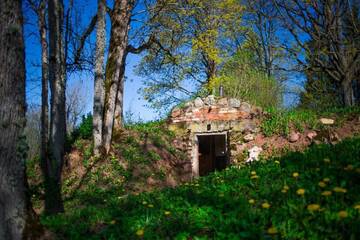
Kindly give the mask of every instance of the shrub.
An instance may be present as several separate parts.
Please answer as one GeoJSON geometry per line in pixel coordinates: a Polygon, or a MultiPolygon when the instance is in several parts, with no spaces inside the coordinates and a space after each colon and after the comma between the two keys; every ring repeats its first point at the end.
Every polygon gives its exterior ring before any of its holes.
{"type": "Polygon", "coordinates": [[[218,78],[212,82],[210,88],[217,89],[222,85],[224,90],[224,96],[242,99],[264,108],[280,106],[281,100],[281,86],[273,77],[269,77],[266,73],[257,68],[256,65],[253,54],[247,51],[239,52],[225,64],[218,78]]]}

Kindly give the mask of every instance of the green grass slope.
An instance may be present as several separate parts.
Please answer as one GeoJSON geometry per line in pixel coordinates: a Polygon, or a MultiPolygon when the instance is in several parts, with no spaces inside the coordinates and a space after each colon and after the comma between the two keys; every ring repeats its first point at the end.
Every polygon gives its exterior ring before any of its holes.
{"type": "Polygon", "coordinates": [[[42,222],[61,239],[359,239],[360,227],[360,138],[352,138],[334,146],[326,145],[313,146],[303,153],[291,153],[283,157],[255,163],[239,169],[234,167],[174,188],[124,197],[120,196],[115,189],[110,191],[83,192],[70,202],[67,202],[67,213],[53,217],[43,218],[42,222]]]}

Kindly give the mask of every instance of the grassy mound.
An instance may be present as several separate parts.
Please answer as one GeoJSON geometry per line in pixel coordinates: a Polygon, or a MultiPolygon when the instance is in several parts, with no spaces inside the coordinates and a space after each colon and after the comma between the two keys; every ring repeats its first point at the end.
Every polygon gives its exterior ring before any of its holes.
{"type": "Polygon", "coordinates": [[[253,164],[240,169],[231,168],[174,188],[123,197],[114,189],[81,192],[72,200],[66,203],[66,213],[53,217],[43,218],[42,222],[51,230],[57,233],[60,239],[224,239],[332,239],[357,239],[360,232],[360,155],[360,138],[353,138],[334,146],[326,145],[313,146],[303,153],[291,153],[283,157],[253,164]]]}

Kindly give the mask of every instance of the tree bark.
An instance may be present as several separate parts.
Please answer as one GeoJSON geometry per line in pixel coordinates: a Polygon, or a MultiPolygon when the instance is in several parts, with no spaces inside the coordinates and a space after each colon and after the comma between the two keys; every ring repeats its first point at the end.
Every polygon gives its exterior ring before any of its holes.
{"type": "Polygon", "coordinates": [[[354,95],[352,83],[352,78],[348,77],[341,82],[342,86],[343,96],[343,100],[344,106],[349,107],[354,105],[355,103],[354,99],[354,95]]]}
{"type": "Polygon", "coordinates": [[[61,174],[63,166],[64,150],[66,131],[65,97],[65,90],[66,86],[64,54],[62,34],[63,35],[63,0],[49,0],[48,5],[49,42],[49,78],[51,94],[50,107],[51,105],[49,148],[48,158],[45,165],[45,214],[55,214],[64,211],[61,193],[61,174]]]}
{"type": "Polygon", "coordinates": [[[125,63],[123,63],[123,66],[120,75],[119,80],[120,80],[117,94],[115,110],[114,118],[114,129],[121,129],[123,126],[123,108],[124,90],[125,72],[125,63]]]}
{"type": "MultiPolygon", "coordinates": [[[[108,153],[110,149],[114,125],[116,103],[117,99],[117,94],[122,83],[121,72],[123,71],[127,53],[128,37],[128,32],[129,30],[131,13],[134,6],[134,0],[115,0],[114,5],[113,12],[111,16],[111,34],[108,58],[106,67],[105,92],[105,108],[104,115],[103,138],[103,142],[106,153],[108,153]]],[[[120,99],[122,105],[122,98],[121,100],[120,99]]]]}
{"type": "Polygon", "coordinates": [[[98,0],[97,24],[96,35],[96,50],[95,69],[94,92],[93,118],[93,130],[94,152],[95,155],[99,155],[102,144],[102,129],[103,123],[104,101],[105,95],[104,82],[105,78],[104,71],[104,63],[105,41],[105,31],[106,19],[105,21],[106,13],[106,4],[104,0],[98,0]]]}
{"type": "Polygon", "coordinates": [[[26,178],[25,165],[27,146],[23,132],[25,124],[25,111],[26,107],[25,98],[25,59],[23,35],[22,1],[18,0],[1,0],[0,5],[0,93],[0,196],[0,239],[14,240],[27,239],[34,239],[40,236],[35,236],[34,232],[29,232],[29,227],[36,218],[32,211],[30,199],[28,195],[26,178]]]}
{"type": "Polygon", "coordinates": [[[40,40],[41,48],[41,68],[42,72],[41,81],[42,90],[41,97],[41,144],[40,163],[43,174],[47,173],[45,168],[48,155],[48,149],[49,127],[49,117],[48,94],[48,45],[47,41],[46,18],[46,4],[45,0],[42,0],[37,11],[38,19],[38,24],[40,40]]]}

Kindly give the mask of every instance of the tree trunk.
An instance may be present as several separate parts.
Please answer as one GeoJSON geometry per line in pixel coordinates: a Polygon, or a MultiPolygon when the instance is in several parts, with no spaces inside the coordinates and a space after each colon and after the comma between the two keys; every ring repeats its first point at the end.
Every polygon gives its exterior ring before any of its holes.
{"type": "Polygon", "coordinates": [[[111,17],[112,21],[110,42],[108,58],[106,68],[105,91],[105,103],[103,137],[105,151],[108,153],[110,149],[114,124],[116,102],[117,98],[117,94],[122,83],[121,72],[123,71],[127,52],[126,50],[128,42],[128,34],[132,9],[134,5],[134,0],[116,0],[114,4],[113,12],[111,17]]]}
{"type": "Polygon", "coordinates": [[[61,195],[61,175],[63,164],[66,129],[65,98],[65,90],[66,86],[64,56],[63,41],[62,37],[63,33],[63,4],[62,0],[49,0],[48,5],[49,42],[49,78],[51,93],[51,99],[50,103],[51,107],[50,131],[49,144],[49,153],[47,161],[45,165],[45,214],[55,214],[64,211],[61,195]]]}
{"type": "Polygon", "coordinates": [[[48,155],[48,148],[49,126],[49,117],[48,94],[48,46],[47,41],[46,18],[46,4],[45,0],[42,0],[37,11],[38,17],[38,23],[40,39],[41,49],[41,68],[42,72],[41,81],[42,86],[41,101],[41,143],[40,164],[44,176],[46,173],[46,168],[45,168],[48,155]]]}
{"type": "Polygon", "coordinates": [[[342,82],[343,100],[344,106],[349,107],[354,105],[354,94],[352,84],[352,78],[346,76],[344,80],[342,82]]]}
{"type": "Polygon", "coordinates": [[[27,148],[26,142],[23,132],[25,124],[25,59],[23,35],[22,1],[18,0],[1,0],[0,5],[0,93],[0,196],[0,239],[18,240],[25,239],[35,239],[34,233],[28,232],[28,225],[32,223],[36,219],[32,211],[30,199],[27,193],[25,163],[27,148]]]}
{"type": "Polygon", "coordinates": [[[119,80],[120,80],[117,94],[115,110],[114,129],[121,129],[123,126],[123,108],[124,90],[125,71],[125,63],[123,63],[123,66],[120,75],[119,80]]]}
{"type": "Polygon", "coordinates": [[[106,4],[104,0],[98,0],[97,24],[96,35],[96,48],[95,69],[94,92],[93,120],[93,130],[94,152],[95,155],[99,155],[102,144],[102,135],[103,117],[105,92],[104,87],[104,77],[105,79],[104,70],[104,63],[105,41],[105,31],[106,19],[105,21],[106,13],[106,4]]]}

